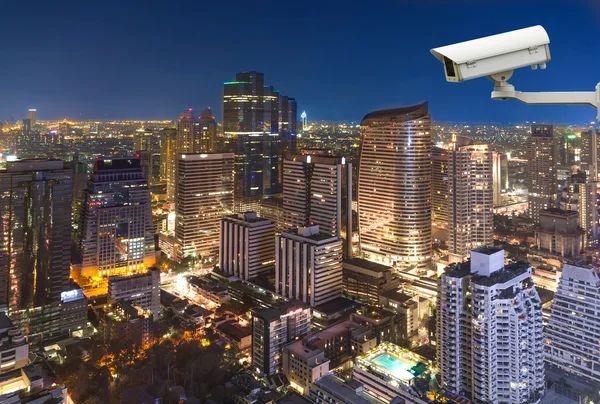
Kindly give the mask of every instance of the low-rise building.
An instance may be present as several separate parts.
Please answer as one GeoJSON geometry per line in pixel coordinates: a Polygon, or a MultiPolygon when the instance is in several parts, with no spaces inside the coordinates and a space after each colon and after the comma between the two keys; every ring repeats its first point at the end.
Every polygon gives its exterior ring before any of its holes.
{"type": "Polygon", "coordinates": [[[407,325],[406,318],[392,309],[379,306],[366,306],[351,316],[353,321],[369,328],[377,338],[377,343],[390,342],[397,344],[402,344],[404,339],[408,338],[407,325]]]}
{"type": "Polygon", "coordinates": [[[0,380],[0,403],[7,404],[47,404],[64,403],[73,402],[68,400],[67,389],[65,386],[56,385],[58,381],[55,376],[50,373],[40,365],[36,364],[32,364],[12,371],[4,374],[0,380]]]}
{"type": "Polygon", "coordinates": [[[397,289],[399,285],[399,279],[392,271],[391,267],[380,264],[360,258],[345,259],[342,264],[343,270],[343,290],[345,295],[353,299],[368,304],[378,304],[380,295],[388,291],[397,289]]]}
{"type": "Polygon", "coordinates": [[[179,317],[185,322],[190,325],[193,325],[199,328],[204,327],[208,319],[214,316],[214,312],[213,312],[195,304],[192,304],[185,308],[179,317]]]}
{"type": "Polygon", "coordinates": [[[203,277],[199,277],[192,275],[188,277],[188,281],[190,290],[199,296],[207,300],[220,306],[225,303],[229,302],[230,299],[228,291],[228,287],[209,275],[208,275],[203,277]]]}
{"type": "Polygon", "coordinates": [[[564,210],[556,208],[544,210],[539,212],[539,225],[535,229],[535,241],[537,249],[550,254],[560,257],[570,258],[580,256],[583,245],[583,232],[579,224],[579,215],[577,211],[564,210]]]}
{"type": "Polygon", "coordinates": [[[377,346],[377,339],[371,329],[350,320],[346,320],[313,333],[303,339],[303,344],[313,349],[321,349],[330,360],[332,369],[340,367],[357,356],[369,351],[377,346]]]}
{"type": "Polygon", "coordinates": [[[0,315],[0,375],[26,366],[29,362],[28,354],[29,354],[28,344],[21,332],[12,322],[3,311],[0,315]]]}
{"type": "Polygon", "coordinates": [[[283,359],[282,364],[283,372],[293,389],[304,395],[308,395],[310,385],[316,380],[329,372],[329,359],[325,357],[324,351],[306,344],[301,340],[297,340],[283,347],[283,359]]]}
{"type": "Polygon", "coordinates": [[[366,389],[383,401],[391,402],[398,397],[402,398],[408,403],[425,404],[425,394],[429,391],[430,371],[431,363],[424,358],[412,352],[389,343],[384,343],[368,353],[357,358],[353,371],[353,378],[363,384],[366,389]]]}
{"type": "Polygon", "coordinates": [[[312,401],[317,404],[341,403],[362,404],[386,404],[390,401],[380,399],[371,393],[365,390],[363,384],[353,379],[349,379],[345,380],[338,377],[333,374],[326,374],[312,383],[309,396],[312,401]]]}
{"type": "Polygon", "coordinates": [[[140,345],[150,342],[152,335],[152,317],[149,312],[125,302],[117,302],[100,311],[100,316],[99,331],[105,345],[115,341],[122,343],[134,343],[140,345]]]}
{"type": "Polygon", "coordinates": [[[62,316],[61,320],[62,326],[62,333],[66,335],[73,336],[75,332],[81,334],[88,320],[88,301],[80,287],[75,283],[73,283],[71,289],[61,292],[61,300],[62,316]]]}
{"type": "Polygon", "coordinates": [[[160,272],[158,268],[152,267],[147,272],[128,276],[111,276],[108,280],[108,296],[112,302],[129,302],[141,307],[151,313],[155,322],[160,317],[160,272]]]}
{"type": "Polygon", "coordinates": [[[251,348],[252,344],[252,328],[248,326],[241,326],[236,320],[229,320],[220,324],[215,327],[216,333],[222,338],[229,343],[232,348],[239,352],[251,348]]]}
{"type": "Polygon", "coordinates": [[[384,306],[396,312],[399,316],[398,320],[401,338],[407,338],[414,335],[418,332],[420,314],[419,305],[419,296],[412,296],[393,290],[383,293],[380,297],[380,303],[384,306]]]}

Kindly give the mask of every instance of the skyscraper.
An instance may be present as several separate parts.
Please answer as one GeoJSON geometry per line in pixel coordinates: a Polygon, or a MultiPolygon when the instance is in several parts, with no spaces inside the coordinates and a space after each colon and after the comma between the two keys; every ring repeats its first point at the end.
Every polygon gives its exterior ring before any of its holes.
{"type": "Polygon", "coordinates": [[[497,152],[493,152],[492,177],[493,198],[493,202],[494,206],[498,206],[502,205],[502,188],[503,190],[502,181],[502,157],[501,153],[497,152]]]}
{"type": "Polygon", "coordinates": [[[176,212],[175,235],[179,246],[177,259],[181,261],[184,257],[192,256],[200,263],[215,263],[218,258],[220,220],[227,214],[232,213],[233,197],[233,163],[234,155],[230,153],[215,154],[178,154],[177,167],[176,212]]]}
{"type": "Polygon", "coordinates": [[[312,225],[318,225],[321,233],[342,238],[342,228],[352,230],[351,217],[352,187],[352,163],[347,163],[344,157],[306,154],[308,155],[289,155],[285,158],[283,168],[283,198],[284,220],[287,228],[293,228],[312,225]]]}
{"type": "Polygon", "coordinates": [[[319,232],[319,226],[302,227],[281,233],[276,239],[276,271],[275,292],[285,297],[297,299],[309,304],[313,307],[321,305],[341,296],[343,287],[342,260],[342,241],[338,238],[329,234],[319,232]]]}
{"type": "Polygon", "coordinates": [[[448,159],[449,161],[448,151],[439,147],[433,147],[432,152],[432,224],[436,227],[445,229],[448,225],[448,159]]]}
{"type": "Polygon", "coordinates": [[[84,197],[81,216],[79,247],[82,277],[119,275],[135,273],[143,271],[155,263],[154,234],[152,219],[150,189],[143,173],[139,157],[96,158],[84,197]]]}
{"type": "Polygon", "coordinates": [[[64,167],[64,161],[58,160],[33,159],[8,162],[5,169],[0,170],[0,241],[0,304],[19,325],[23,329],[27,329],[27,334],[40,332],[51,333],[60,332],[60,311],[50,310],[50,318],[45,317],[44,310],[51,305],[57,307],[61,302],[61,293],[69,289],[69,279],[71,248],[71,209],[73,185],[72,180],[72,170],[64,167]]]}
{"type": "Polygon", "coordinates": [[[236,73],[236,81],[224,82],[223,109],[223,128],[226,139],[226,151],[235,153],[235,183],[236,199],[241,201],[281,192],[281,174],[283,155],[285,151],[293,151],[295,143],[296,117],[297,110],[295,100],[280,95],[278,91],[269,86],[264,86],[264,74],[251,71],[236,73]]]}
{"type": "Polygon", "coordinates": [[[280,116],[279,131],[282,136],[284,151],[288,153],[295,153],[297,146],[296,136],[297,124],[297,106],[295,98],[293,98],[286,96],[281,96],[280,105],[280,116]]]}
{"type": "Polygon", "coordinates": [[[175,198],[176,181],[177,153],[177,128],[164,128],[161,132],[161,178],[167,181],[167,202],[174,202],[175,198]]]}
{"type": "Polygon", "coordinates": [[[471,250],[481,246],[493,246],[493,232],[494,228],[493,215],[493,162],[495,153],[491,151],[487,145],[471,145],[469,146],[455,147],[450,152],[448,174],[449,190],[448,188],[449,215],[448,232],[449,230],[448,245],[449,253],[453,261],[461,262],[467,258],[471,250]]]}
{"type": "Polygon", "coordinates": [[[32,128],[33,127],[37,124],[37,109],[31,108],[27,110],[29,111],[28,112],[27,119],[29,119],[32,128]]]}
{"type": "Polygon", "coordinates": [[[367,259],[403,268],[424,268],[429,264],[431,256],[431,121],[426,103],[409,107],[378,111],[367,114],[361,122],[362,134],[362,145],[359,170],[358,187],[358,201],[361,248],[367,259]]]}
{"type": "Polygon", "coordinates": [[[32,131],[32,127],[31,120],[27,118],[28,119],[23,119],[23,133],[26,134],[30,133],[32,131]]]}
{"type": "Polygon", "coordinates": [[[597,176],[598,159],[600,156],[599,149],[598,136],[600,136],[600,130],[591,128],[590,129],[581,133],[581,167],[590,177],[590,181],[594,182],[598,180],[590,176],[591,168],[592,170],[594,163],[596,168],[596,174],[597,176]]]}
{"type": "Polygon", "coordinates": [[[528,173],[528,184],[529,202],[528,215],[537,223],[539,220],[539,211],[554,207],[554,202],[557,191],[554,142],[552,125],[532,125],[531,130],[531,136],[527,145],[528,173]]]}
{"type": "Polygon", "coordinates": [[[152,185],[152,177],[153,179],[152,172],[152,153],[148,150],[138,150],[135,155],[135,157],[139,158],[144,178],[148,181],[148,185],[152,185]]]}
{"type": "Polygon", "coordinates": [[[598,341],[600,341],[600,319],[595,309],[600,303],[600,277],[593,267],[565,264],[562,270],[547,326],[544,331],[545,355],[547,362],[567,372],[576,374],[596,383],[600,383],[600,357],[598,353],[598,341]]]}
{"type": "Polygon", "coordinates": [[[269,220],[257,217],[256,212],[248,212],[224,217],[220,223],[220,232],[219,265],[222,271],[228,274],[236,276],[244,280],[254,279],[261,274],[269,274],[275,266],[275,225],[269,220]]]}
{"type": "Polygon", "coordinates": [[[72,128],[71,127],[71,123],[65,120],[64,121],[59,123],[59,126],[57,134],[58,139],[58,143],[62,144],[65,138],[71,135],[72,128]]]}
{"type": "Polygon", "coordinates": [[[531,266],[522,262],[504,265],[504,250],[482,247],[471,252],[471,260],[449,267],[439,280],[438,306],[437,357],[441,375],[442,387],[450,392],[462,395],[477,403],[505,403],[518,404],[537,401],[544,394],[545,384],[542,330],[543,326],[541,301],[533,284],[531,266]]]}
{"type": "Polygon", "coordinates": [[[216,123],[215,118],[210,107],[203,109],[200,116],[198,120],[199,124],[200,138],[200,152],[216,152],[216,137],[217,127],[216,123]]]}

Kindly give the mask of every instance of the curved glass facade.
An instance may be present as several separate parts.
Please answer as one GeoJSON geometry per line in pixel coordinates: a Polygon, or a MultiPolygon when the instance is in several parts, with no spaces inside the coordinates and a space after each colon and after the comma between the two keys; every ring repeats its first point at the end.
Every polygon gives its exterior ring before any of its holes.
{"type": "Polygon", "coordinates": [[[358,190],[359,225],[361,249],[367,259],[405,269],[414,268],[425,268],[431,259],[431,120],[426,103],[409,107],[378,111],[367,114],[361,122],[362,138],[362,145],[359,169],[358,190]]]}

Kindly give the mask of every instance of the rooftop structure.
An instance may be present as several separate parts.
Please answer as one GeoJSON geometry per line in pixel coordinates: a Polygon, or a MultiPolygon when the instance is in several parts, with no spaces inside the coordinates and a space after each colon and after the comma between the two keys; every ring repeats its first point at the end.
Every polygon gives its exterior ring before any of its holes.
{"type": "Polygon", "coordinates": [[[373,350],[357,358],[353,372],[354,379],[362,383],[369,391],[380,399],[389,402],[399,396],[408,402],[425,403],[420,397],[424,397],[425,392],[419,390],[418,384],[414,382],[416,378],[430,379],[430,363],[425,358],[390,343],[383,343],[373,350]]]}

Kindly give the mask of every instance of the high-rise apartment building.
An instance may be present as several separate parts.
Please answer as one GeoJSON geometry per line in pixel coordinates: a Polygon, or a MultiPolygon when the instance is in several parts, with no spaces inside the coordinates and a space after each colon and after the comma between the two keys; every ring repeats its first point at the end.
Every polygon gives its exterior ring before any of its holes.
{"type": "Polygon", "coordinates": [[[352,163],[347,163],[344,157],[328,156],[305,154],[307,155],[289,155],[284,159],[283,182],[283,205],[285,226],[289,228],[318,225],[321,233],[342,237],[342,232],[347,233],[349,228],[351,237],[352,224],[351,219],[352,205],[352,163]]]}
{"type": "Polygon", "coordinates": [[[493,163],[492,164],[492,177],[493,199],[493,205],[498,206],[502,205],[502,157],[501,153],[497,152],[492,152],[493,163]]]}
{"type": "Polygon", "coordinates": [[[137,273],[153,265],[155,261],[154,234],[152,218],[150,190],[142,169],[140,158],[135,157],[124,157],[97,158],[85,191],[81,215],[79,249],[82,277],[107,276],[137,273]]]}
{"type": "Polygon", "coordinates": [[[528,215],[537,223],[539,220],[539,211],[554,207],[555,195],[557,192],[557,185],[555,161],[555,148],[553,136],[553,125],[532,125],[531,130],[531,136],[527,144],[528,174],[527,182],[528,184],[529,202],[528,215]]]}
{"type": "Polygon", "coordinates": [[[439,147],[433,147],[432,150],[432,208],[432,222],[433,226],[444,229],[446,229],[448,225],[448,167],[449,157],[448,152],[446,149],[439,147]]]}
{"type": "Polygon", "coordinates": [[[497,154],[490,150],[487,145],[470,145],[456,148],[448,151],[449,155],[448,180],[449,184],[448,193],[449,210],[448,237],[448,251],[454,262],[461,262],[467,258],[470,251],[478,247],[493,245],[493,232],[494,228],[493,215],[493,198],[494,194],[493,185],[493,162],[497,154]]]}
{"type": "Polygon", "coordinates": [[[598,159],[600,156],[598,138],[600,135],[600,130],[591,128],[590,129],[581,133],[581,167],[590,177],[590,181],[598,181],[590,176],[591,171],[595,165],[596,175],[598,174],[598,159]]]}
{"type": "Polygon", "coordinates": [[[450,392],[464,396],[477,403],[501,403],[522,404],[538,401],[544,393],[545,387],[543,343],[543,326],[541,301],[532,281],[532,268],[526,263],[505,264],[503,250],[482,247],[471,252],[471,260],[449,267],[441,277],[439,283],[438,303],[437,358],[441,375],[442,387],[450,392]]]}
{"type": "Polygon", "coordinates": [[[600,383],[600,356],[598,352],[598,341],[600,341],[600,318],[597,314],[597,308],[600,303],[600,277],[593,267],[565,264],[562,270],[547,326],[544,331],[545,356],[547,362],[567,372],[581,376],[595,383],[600,383]]]}
{"type": "Polygon", "coordinates": [[[276,263],[275,273],[276,277],[275,286],[276,293],[286,297],[297,299],[309,304],[313,307],[319,306],[341,296],[343,287],[342,262],[342,242],[339,238],[326,233],[319,233],[319,225],[309,227],[302,227],[281,233],[276,239],[275,255],[276,263]]]}
{"type": "Polygon", "coordinates": [[[360,239],[361,249],[367,259],[402,268],[425,268],[431,261],[431,120],[426,103],[409,107],[378,111],[367,114],[361,122],[362,134],[362,146],[360,160],[358,184],[358,200],[360,239]]]}
{"type": "Polygon", "coordinates": [[[311,320],[311,310],[307,305],[297,302],[281,304],[279,308],[256,309],[252,310],[252,369],[264,375],[273,375],[282,371],[282,348],[287,343],[310,332],[311,320]]]}
{"type": "Polygon", "coordinates": [[[146,272],[127,276],[111,276],[108,280],[108,296],[112,302],[125,302],[134,304],[151,313],[155,321],[159,320],[160,312],[160,269],[153,267],[146,272]]]}
{"type": "Polygon", "coordinates": [[[269,274],[275,266],[275,226],[270,220],[257,217],[256,212],[248,212],[224,217],[220,222],[220,232],[219,265],[221,270],[227,274],[234,275],[244,280],[254,279],[261,274],[269,274]]]}
{"type": "Polygon", "coordinates": [[[0,239],[0,305],[27,335],[41,333],[53,335],[61,332],[61,294],[70,288],[69,280],[71,249],[71,214],[73,186],[71,169],[66,168],[62,160],[31,159],[8,162],[6,168],[0,170],[0,239]]]}
{"type": "Polygon", "coordinates": [[[177,153],[177,128],[164,128],[161,132],[161,179],[165,180],[167,185],[167,202],[174,202],[175,198],[176,181],[177,153]]]}
{"type": "Polygon", "coordinates": [[[184,257],[191,256],[201,263],[215,263],[218,258],[220,221],[225,215],[230,214],[233,203],[233,193],[234,155],[230,153],[216,153],[212,154],[178,154],[177,167],[176,210],[175,237],[179,245],[177,260],[181,261],[184,257]]]}
{"type": "Polygon", "coordinates": [[[295,100],[280,95],[273,87],[265,86],[263,73],[251,71],[236,73],[236,81],[224,82],[223,109],[223,129],[226,140],[225,151],[235,153],[235,188],[236,200],[242,201],[281,192],[281,174],[284,151],[294,152],[291,144],[295,144],[296,118],[297,109],[295,100]]]}

